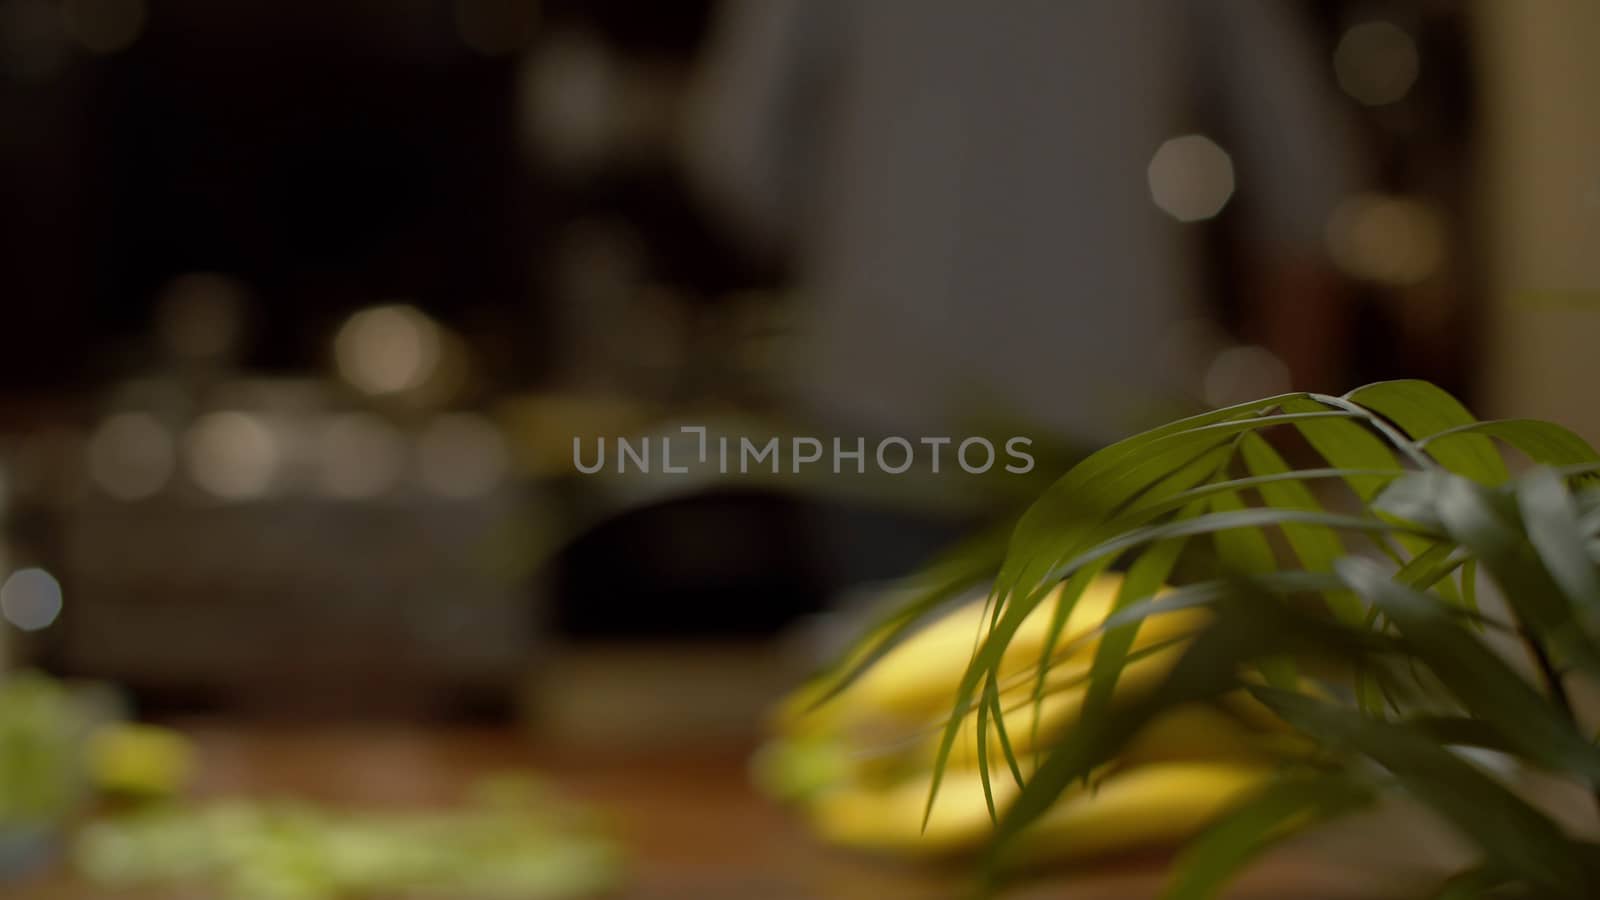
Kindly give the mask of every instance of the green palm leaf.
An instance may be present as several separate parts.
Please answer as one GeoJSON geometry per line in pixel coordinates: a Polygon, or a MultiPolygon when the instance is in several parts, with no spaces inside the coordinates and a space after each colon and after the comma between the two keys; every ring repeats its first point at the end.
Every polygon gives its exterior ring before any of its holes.
{"type": "Polygon", "coordinates": [[[1446,747],[1489,748],[1593,787],[1600,784],[1600,749],[1579,730],[1566,692],[1569,680],[1600,678],[1600,454],[1566,428],[1532,420],[1477,421],[1454,397],[1422,381],[1392,381],[1359,388],[1344,396],[1289,394],[1217,410],[1129,438],[1089,456],[1051,485],[1010,531],[949,562],[921,593],[878,621],[871,637],[829,671],[838,690],[903,640],[954,596],[988,582],[991,605],[954,693],[949,716],[929,725],[939,736],[924,816],[932,811],[955,741],[974,711],[986,802],[996,823],[991,875],[1015,835],[1048,810],[1067,787],[1089,777],[1151,719],[1171,707],[1245,688],[1320,746],[1319,771],[1291,773],[1224,817],[1179,858],[1169,897],[1209,897],[1239,868],[1288,831],[1357,807],[1379,789],[1397,789],[1416,797],[1472,841],[1484,863],[1448,889],[1542,896],[1593,896],[1600,873],[1587,846],[1446,747]],[[1096,639],[1082,716],[1047,747],[1034,740],[1035,765],[1025,772],[1014,753],[1000,697],[1020,679],[1031,680],[1035,729],[1051,666],[1096,639]],[[1151,616],[1199,607],[1213,609],[1212,626],[1172,642],[1185,650],[1158,688],[1127,698],[1116,690],[1142,623],[1151,616]],[[1000,662],[1027,618],[1057,590],[1042,653],[1031,670],[1000,679],[1000,662]],[[1093,579],[1114,566],[1126,571],[1105,621],[1065,641],[1065,624],[1093,579]],[[1529,683],[1481,637],[1485,629],[1520,638],[1540,664],[1543,684],[1529,683]],[[1020,792],[1009,808],[999,810],[990,782],[990,727],[1020,792]],[[1299,469],[1275,449],[1269,429],[1296,431],[1320,459],[1299,469]],[[1272,662],[1289,658],[1345,680],[1311,695],[1297,692],[1302,680],[1272,662]],[[1477,582],[1481,571],[1504,593],[1512,620],[1478,610],[1477,582]],[[1515,478],[1499,447],[1513,448],[1539,467],[1515,478]],[[1264,687],[1240,674],[1263,664],[1275,677],[1264,687]],[[1389,561],[1360,557],[1374,547],[1389,561]],[[1321,597],[1319,613],[1302,601],[1321,597]]]}

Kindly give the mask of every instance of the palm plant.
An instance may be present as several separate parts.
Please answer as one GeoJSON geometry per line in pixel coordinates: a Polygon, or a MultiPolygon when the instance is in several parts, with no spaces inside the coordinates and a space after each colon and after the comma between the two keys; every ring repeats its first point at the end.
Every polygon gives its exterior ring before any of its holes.
{"type": "Polygon", "coordinates": [[[988,795],[991,777],[1017,780],[1015,801],[998,811],[987,873],[1001,873],[1008,844],[1072,785],[1088,779],[1155,715],[1181,704],[1246,690],[1318,750],[1285,764],[1275,781],[1219,818],[1177,858],[1168,889],[1171,898],[1209,897],[1264,848],[1298,829],[1364,808],[1386,792],[1403,792],[1432,810],[1474,846],[1479,864],[1445,884],[1441,896],[1600,897],[1600,847],[1576,837],[1454,748],[1487,748],[1595,791],[1600,782],[1600,749],[1573,704],[1573,687],[1600,679],[1600,457],[1565,427],[1532,420],[1478,421],[1451,395],[1422,381],[1371,384],[1340,397],[1300,392],[1220,409],[1126,439],[1085,458],[1048,489],[1006,535],[976,541],[935,568],[919,593],[890,611],[828,674],[824,698],[844,688],[964,590],[993,584],[984,621],[942,729],[927,802],[931,812],[957,735],[975,719],[979,752],[994,738],[1004,759],[978,763],[988,795]],[[1033,670],[1035,704],[1047,693],[1047,673],[1081,638],[1061,639],[1063,626],[1088,584],[1113,566],[1125,570],[1113,611],[1099,627],[1079,725],[1020,761],[1001,722],[999,662],[1024,620],[1051,601],[1049,638],[1033,670]],[[1191,606],[1213,611],[1160,686],[1126,699],[1114,689],[1144,619],[1191,606]],[[1504,605],[1479,604],[1479,579],[1493,581],[1504,605]]]}

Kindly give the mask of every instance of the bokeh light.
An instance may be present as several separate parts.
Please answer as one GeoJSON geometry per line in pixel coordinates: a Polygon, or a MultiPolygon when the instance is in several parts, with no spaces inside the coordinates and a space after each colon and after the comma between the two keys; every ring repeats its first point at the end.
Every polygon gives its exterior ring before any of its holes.
{"type": "Polygon", "coordinates": [[[458,413],[439,417],[430,423],[419,438],[418,459],[420,480],[427,489],[441,496],[458,499],[474,498],[489,493],[501,483],[509,469],[510,455],[503,436],[497,427],[482,415],[458,413]]]}
{"type": "Polygon", "coordinates": [[[1226,206],[1235,188],[1233,164],[1227,153],[1212,140],[1202,135],[1194,134],[1170,139],[1159,147],[1148,166],[1148,178],[1151,195],[1157,206],[1181,222],[1192,222],[1212,218],[1226,206]]]}
{"type": "Polygon", "coordinates": [[[258,417],[237,410],[209,413],[196,421],[185,436],[184,447],[189,475],[196,485],[217,497],[228,500],[246,500],[263,496],[271,490],[282,459],[282,451],[273,433],[258,417]]]}
{"type": "Polygon", "coordinates": [[[1237,345],[1223,349],[1214,356],[1205,373],[1203,383],[1203,395],[1206,402],[1213,407],[1223,407],[1257,398],[1285,393],[1291,389],[1290,373],[1285,363],[1270,351],[1256,345],[1237,345]]]}
{"type": "Polygon", "coordinates": [[[437,367],[440,353],[440,337],[438,325],[414,306],[400,304],[375,307],[356,313],[342,327],[335,338],[335,357],[340,374],[358,389],[371,394],[393,394],[418,388],[425,383],[437,367]]]}
{"type": "Polygon", "coordinates": [[[1385,21],[1372,21],[1356,25],[1347,30],[1337,45],[1334,56],[1335,75],[1342,89],[1354,99],[1368,106],[1381,106],[1399,101],[1408,94],[1416,81],[1420,70],[1420,59],[1415,42],[1408,33],[1395,24],[1385,21]]]}
{"type": "Polygon", "coordinates": [[[60,585],[54,576],[40,568],[25,568],[12,573],[0,587],[0,614],[13,625],[25,631],[38,631],[48,627],[55,622],[63,608],[63,597],[60,585]]]}
{"type": "Polygon", "coordinates": [[[404,471],[407,454],[406,444],[399,431],[377,416],[367,413],[346,413],[325,419],[316,436],[316,451],[319,488],[327,495],[341,499],[364,499],[382,495],[393,488],[404,471]]]}
{"type": "Polygon", "coordinates": [[[1335,264],[1352,276],[1393,286],[1408,286],[1422,283],[1440,269],[1446,256],[1446,227],[1441,215],[1416,199],[1372,193],[1363,193],[1347,199],[1338,206],[1330,218],[1326,231],[1327,252],[1335,264]]]}
{"type": "Polygon", "coordinates": [[[575,169],[594,162],[606,152],[617,133],[617,108],[620,103],[620,76],[604,45],[582,30],[569,29],[551,38],[538,54],[529,56],[519,72],[520,124],[524,141],[536,154],[554,166],[575,169]]]}
{"type": "Polygon", "coordinates": [[[170,479],[175,468],[176,454],[173,437],[155,417],[146,413],[126,412],[110,416],[95,429],[88,446],[88,464],[91,476],[98,487],[113,498],[130,501],[147,498],[160,492],[170,479]]]}

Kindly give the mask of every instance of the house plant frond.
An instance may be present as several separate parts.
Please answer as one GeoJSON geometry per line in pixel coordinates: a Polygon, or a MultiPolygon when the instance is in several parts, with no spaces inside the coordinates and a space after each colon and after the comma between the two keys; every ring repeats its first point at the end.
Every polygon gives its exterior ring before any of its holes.
{"type": "Polygon", "coordinates": [[[1007,533],[980,538],[940,565],[803,694],[802,707],[822,713],[917,637],[964,590],[988,591],[926,731],[929,745],[921,778],[923,828],[934,818],[946,780],[975,748],[985,808],[993,818],[987,857],[994,873],[1075,792],[1116,768],[1155,724],[1196,704],[1248,703],[1302,743],[1246,790],[1229,795],[1173,867],[1170,897],[1207,897],[1259,851],[1295,829],[1363,807],[1385,792],[1401,790],[1470,840],[1481,864],[1450,883],[1449,890],[1581,897],[1600,891],[1600,852],[1455,752],[1458,746],[1496,750],[1593,793],[1600,784],[1600,750],[1573,699],[1573,686],[1600,678],[1600,454],[1565,427],[1532,420],[1478,421],[1448,393],[1421,381],[1370,384],[1345,395],[1289,394],[1217,410],[1126,439],[1084,459],[1053,484],[1007,533]],[[1153,623],[1189,622],[1168,647],[1152,649],[1153,623]],[[1480,602],[1480,578],[1493,582],[1504,606],[1480,602]],[[1148,671],[1152,652],[1169,656],[1153,678],[1148,671]],[[1070,697],[1070,717],[1050,712],[1070,697]]]}

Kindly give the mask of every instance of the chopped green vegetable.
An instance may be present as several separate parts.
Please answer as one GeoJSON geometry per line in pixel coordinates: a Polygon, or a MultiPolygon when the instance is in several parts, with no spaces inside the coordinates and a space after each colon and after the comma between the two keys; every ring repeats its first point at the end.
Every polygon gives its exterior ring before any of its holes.
{"type": "Polygon", "coordinates": [[[157,808],[92,824],[81,832],[76,850],[77,867],[88,879],[110,888],[168,884],[206,884],[229,900],[325,900],[394,895],[482,900],[538,900],[590,896],[615,886],[621,874],[620,852],[574,809],[550,799],[538,782],[520,776],[483,782],[469,805],[455,810],[397,814],[347,813],[287,802],[234,801],[195,808],[177,806],[157,808]]]}

